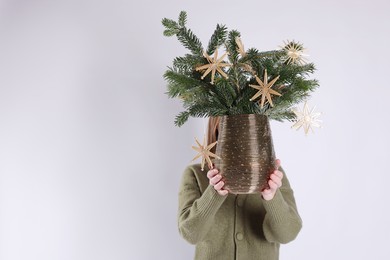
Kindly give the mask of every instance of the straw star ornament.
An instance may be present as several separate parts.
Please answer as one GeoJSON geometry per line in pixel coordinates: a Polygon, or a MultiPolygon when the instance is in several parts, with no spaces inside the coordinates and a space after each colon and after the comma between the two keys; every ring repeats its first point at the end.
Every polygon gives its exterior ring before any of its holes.
{"type": "Polygon", "coordinates": [[[204,56],[207,60],[210,63],[197,67],[196,66],[196,71],[201,71],[206,70],[203,74],[201,78],[202,79],[204,79],[211,71],[211,84],[214,84],[214,80],[216,72],[217,72],[223,76],[223,77],[228,78],[228,76],[222,69],[223,67],[227,67],[232,65],[224,62],[223,63],[223,59],[226,57],[227,53],[223,54],[219,59],[218,56],[218,50],[215,50],[214,55],[214,57],[209,56],[206,52],[204,52],[204,56]]]}
{"type": "Polygon", "coordinates": [[[302,52],[305,50],[300,44],[293,41],[290,42],[286,42],[284,47],[281,48],[286,51],[287,55],[286,62],[287,60],[287,64],[293,63],[294,64],[302,65],[306,63],[306,59],[305,56],[308,56],[302,52]]]}
{"type": "Polygon", "coordinates": [[[320,123],[323,122],[317,118],[322,114],[314,111],[316,107],[314,107],[310,109],[306,101],[303,108],[301,111],[297,110],[298,109],[293,110],[293,111],[297,118],[296,123],[291,127],[297,130],[298,130],[302,127],[304,128],[305,134],[306,135],[307,135],[310,129],[313,133],[314,132],[313,127],[321,127],[320,123]]]}
{"type": "Polygon", "coordinates": [[[235,37],[235,41],[237,45],[238,49],[239,54],[240,52],[241,57],[247,56],[246,55],[246,53],[242,42],[240,38],[241,37],[235,37]]]}
{"type": "Polygon", "coordinates": [[[259,85],[257,85],[249,84],[249,86],[258,90],[260,90],[249,100],[252,101],[256,99],[261,95],[261,99],[260,103],[262,109],[263,108],[265,103],[266,99],[273,108],[273,103],[272,101],[271,94],[281,96],[281,94],[270,88],[274,85],[274,84],[279,78],[281,76],[278,76],[268,83],[268,79],[267,70],[265,70],[264,75],[264,81],[261,81],[257,75],[255,76],[257,81],[259,85]]]}
{"type": "Polygon", "coordinates": [[[217,143],[217,141],[208,145],[207,147],[206,142],[206,136],[204,136],[203,144],[200,144],[198,140],[195,138],[196,144],[197,142],[198,147],[194,146],[192,146],[192,150],[193,149],[199,153],[194,157],[192,161],[193,161],[199,158],[200,157],[202,157],[201,165],[201,169],[203,172],[205,163],[207,161],[209,169],[213,168],[212,167],[212,162],[210,158],[211,157],[217,158],[220,159],[218,156],[210,151],[217,143]]]}

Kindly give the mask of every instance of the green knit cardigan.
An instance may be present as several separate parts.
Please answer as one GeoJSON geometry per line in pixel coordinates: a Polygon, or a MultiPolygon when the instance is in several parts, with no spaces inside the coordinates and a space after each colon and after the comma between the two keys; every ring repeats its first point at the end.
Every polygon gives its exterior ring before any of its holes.
{"type": "Polygon", "coordinates": [[[285,173],[282,182],[282,186],[276,193],[273,199],[268,201],[262,199],[260,194],[237,195],[231,194],[220,196],[210,184],[205,171],[201,171],[200,164],[188,166],[183,175],[179,192],[178,229],[182,237],[190,243],[196,245],[194,260],[275,260],[279,259],[279,250],[280,244],[287,243],[295,239],[302,227],[302,222],[298,213],[293,193],[285,173]]]}

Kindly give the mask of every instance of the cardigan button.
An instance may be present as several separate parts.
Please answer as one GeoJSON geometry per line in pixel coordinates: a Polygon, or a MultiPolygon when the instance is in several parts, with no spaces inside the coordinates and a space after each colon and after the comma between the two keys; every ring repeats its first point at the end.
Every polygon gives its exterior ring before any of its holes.
{"type": "Polygon", "coordinates": [[[236,235],[237,240],[241,241],[243,238],[244,237],[242,233],[238,232],[236,235]]]}

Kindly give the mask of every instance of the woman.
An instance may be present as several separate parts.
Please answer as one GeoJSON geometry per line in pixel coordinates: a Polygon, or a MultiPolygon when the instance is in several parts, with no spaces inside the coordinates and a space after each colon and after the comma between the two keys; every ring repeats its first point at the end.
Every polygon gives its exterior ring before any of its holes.
{"type": "MultiPolygon", "coordinates": [[[[183,175],[179,193],[179,200],[178,225],[181,236],[190,243],[196,245],[195,260],[205,260],[209,259],[216,260],[279,260],[279,244],[287,243],[295,239],[302,227],[302,222],[297,210],[293,193],[288,180],[280,167],[280,161],[276,160],[277,168],[270,176],[269,187],[258,194],[231,194],[223,188],[224,184],[223,178],[217,169],[211,169],[206,173],[201,171],[199,164],[188,166],[183,175]]],[[[208,144],[217,140],[219,118],[210,118],[208,128],[208,144]]]]}

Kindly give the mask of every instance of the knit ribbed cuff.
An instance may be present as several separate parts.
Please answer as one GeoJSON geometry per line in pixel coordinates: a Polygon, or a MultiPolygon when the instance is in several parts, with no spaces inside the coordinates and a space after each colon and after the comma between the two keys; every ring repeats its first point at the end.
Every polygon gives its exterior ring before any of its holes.
{"type": "Polygon", "coordinates": [[[266,208],[267,213],[269,213],[271,218],[273,218],[276,222],[280,222],[282,219],[284,214],[288,208],[288,204],[285,201],[282,195],[280,190],[278,189],[272,199],[267,201],[263,199],[263,203],[265,210],[266,208]]]}
{"type": "Polygon", "coordinates": [[[219,194],[218,193],[214,188],[213,186],[209,185],[204,192],[200,198],[199,197],[198,204],[200,213],[202,216],[206,216],[215,215],[215,214],[218,210],[227,197],[227,195],[223,196],[219,194]]]}

